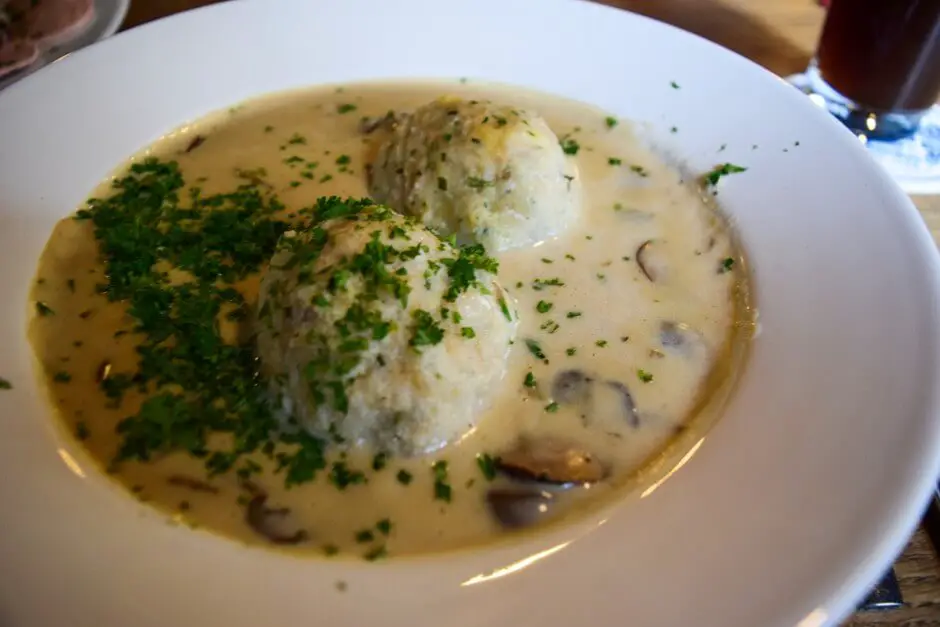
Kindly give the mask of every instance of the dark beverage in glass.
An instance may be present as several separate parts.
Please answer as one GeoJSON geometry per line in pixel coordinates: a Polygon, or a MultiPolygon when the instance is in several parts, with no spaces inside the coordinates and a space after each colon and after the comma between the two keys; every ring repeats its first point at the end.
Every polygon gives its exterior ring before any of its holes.
{"type": "Polygon", "coordinates": [[[832,0],[814,61],[809,69],[813,89],[827,100],[830,110],[854,131],[872,139],[896,139],[915,133],[921,117],[936,101],[940,92],[940,0],[832,0]]]}

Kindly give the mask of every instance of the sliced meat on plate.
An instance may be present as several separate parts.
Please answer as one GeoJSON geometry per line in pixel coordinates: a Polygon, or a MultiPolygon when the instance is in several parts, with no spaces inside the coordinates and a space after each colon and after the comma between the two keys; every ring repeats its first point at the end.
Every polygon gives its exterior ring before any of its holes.
{"type": "Polygon", "coordinates": [[[23,39],[10,39],[4,43],[0,43],[0,78],[25,68],[35,62],[38,58],[39,54],[39,50],[37,46],[34,42],[23,39]]]}
{"type": "Polygon", "coordinates": [[[42,49],[47,49],[62,45],[75,38],[87,29],[93,22],[95,15],[94,0],[12,0],[6,8],[13,22],[12,28],[15,35],[33,40],[42,49]]]}

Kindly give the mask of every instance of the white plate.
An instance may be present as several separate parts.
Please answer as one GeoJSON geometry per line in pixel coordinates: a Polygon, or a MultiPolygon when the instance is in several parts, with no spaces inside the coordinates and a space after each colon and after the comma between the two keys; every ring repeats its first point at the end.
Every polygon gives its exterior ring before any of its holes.
{"type": "Polygon", "coordinates": [[[43,52],[37,61],[27,68],[0,79],[0,90],[20,80],[53,62],[73,52],[111,36],[118,31],[126,15],[130,5],[130,0],[94,0],[95,16],[91,24],[78,36],[64,44],[43,52]]]}
{"type": "Polygon", "coordinates": [[[651,21],[596,5],[552,0],[399,0],[377,4],[368,0],[259,2],[230,2],[135,29],[58,62],[0,94],[0,373],[16,386],[0,396],[0,500],[2,504],[0,622],[13,627],[41,625],[102,626],[382,625],[513,626],[599,625],[755,627],[828,624],[840,620],[897,554],[914,526],[940,465],[940,420],[938,416],[938,266],[935,246],[913,206],[845,130],[786,83],[712,43],[651,21]],[[236,546],[227,540],[173,526],[99,477],[72,442],[58,434],[38,387],[25,334],[28,286],[37,257],[55,221],[73,210],[100,179],[130,154],[183,122],[253,95],[300,85],[373,77],[483,77],[575,97],[650,125],[662,144],[700,171],[727,160],[750,170],[727,181],[719,197],[740,230],[752,262],[762,329],[732,406],[690,460],[655,490],[591,521],[496,550],[374,564],[307,561],[236,546]]]}

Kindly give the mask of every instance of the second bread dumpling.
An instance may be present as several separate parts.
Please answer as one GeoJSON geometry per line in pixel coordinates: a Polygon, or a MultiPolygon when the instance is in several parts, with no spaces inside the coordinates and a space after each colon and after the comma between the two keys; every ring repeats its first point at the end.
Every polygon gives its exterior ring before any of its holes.
{"type": "Polygon", "coordinates": [[[459,242],[479,242],[492,252],[530,246],[560,234],[579,219],[581,201],[580,181],[574,160],[566,156],[557,138],[544,119],[524,110],[483,101],[441,98],[398,118],[393,129],[381,139],[371,167],[370,182],[371,192],[376,199],[404,213],[417,217],[427,226],[444,235],[456,235],[459,242]]]}

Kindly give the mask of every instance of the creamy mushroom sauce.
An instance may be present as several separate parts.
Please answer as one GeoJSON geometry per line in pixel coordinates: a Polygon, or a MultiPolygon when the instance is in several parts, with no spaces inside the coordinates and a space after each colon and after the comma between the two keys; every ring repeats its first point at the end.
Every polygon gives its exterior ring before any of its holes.
{"type": "MultiPolygon", "coordinates": [[[[511,485],[508,478],[487,479],[479,466],[477,454],[500,455],[522,434],[555,436],[575,441],[606,467],[607,478],[590,488],[557,492],[546,519],[563,520],[663,475],[695,443],[714,418],[742,363],[750,324],[741,254],[727,225],[697,181],[664,162],[637,139],[630,124],[587,105],[521,89],[483,84],[394,82],[318,88],[259,98],[180,128],[137,155],[178,161],[189,186],[199,185],[205,194],[231,191],[241,182],[234,172],[260,169],[290,212],[326,195],[366,197],[365,162],[370,139],[360,132],[360,118],[414,108],[445,93],[525,106],[544,116],[577,162],[585,195],[582,220],[567,233],[533,248],[500,254],[499,280],[511,293],[521,324],[499,398],[468,438],[427,458],[389,459],[382,470],[372,470],[373,451],[352,451],[345,462],[364,472],[367,482],[338,490],[322,471],[313,482],[287,489],[270,462],[258,457],[264,471],[251,480],[269,494],[267,505],[291,509],[277,524],[287,531],[304,530],[307,539],[292,549],[373,557],[445,550],[490,541],[506,533],[486,504],[487,489],[511,485]],[[433,462],[446,459],[450,502],[435,498],[433,462]],[[585,401],[584,376],[592,379],[592,399],[585,401]]],[[[109,467],[121,440],[115,425],[138,408],[142,397],[133,390],[116,409],[97,386],[107,369],[134,370],[136,341],[124,305],[107,302],[95,289],[105,278],[90,223],[67,218],[58,224],[40,261],[33,299],[55,313],[38,311],[29,330],[61,419],[100,464],[141,499],[172,512],[175,520],[218,531],[250,543],[269,543],[246,524],[245,507],[251,496],[233,473],[207,478],[202,461],[181,453],[109,467]]],[[[241,290],[250,302],[257,290],[257,278],[243,282],[241,290]]],[[[223,335],[234,337],[240,330],[226,321],[223,335]]],[[[94,195],[109,195],[111,178],[94,195]]]]}

